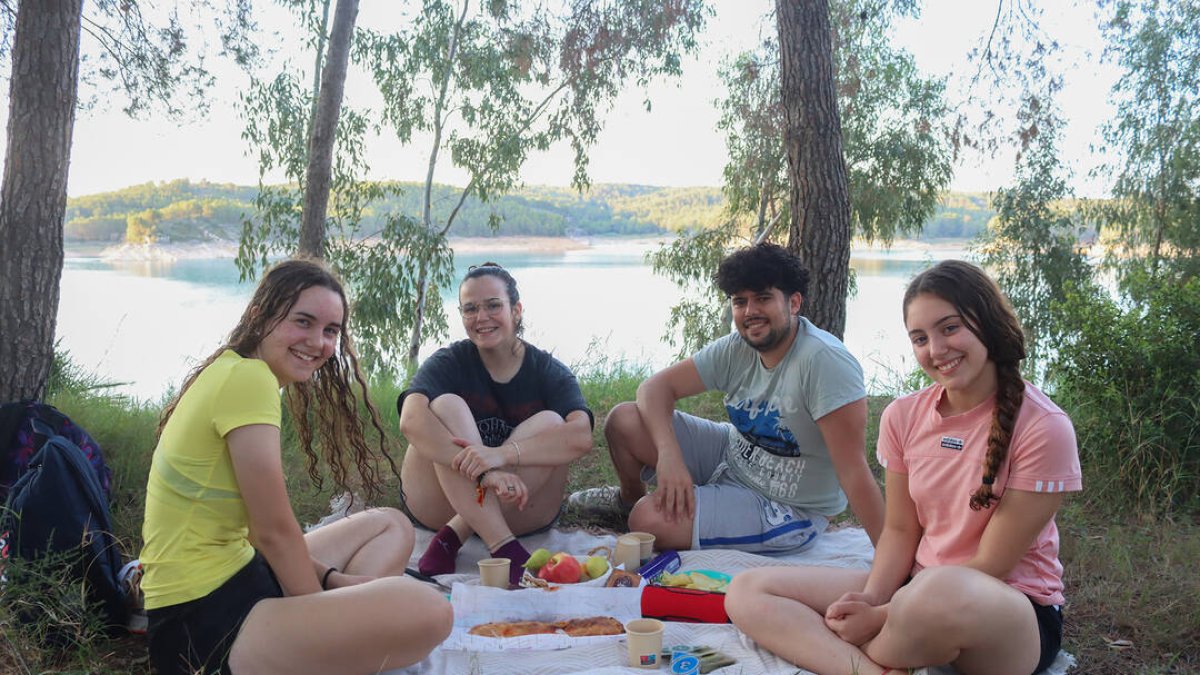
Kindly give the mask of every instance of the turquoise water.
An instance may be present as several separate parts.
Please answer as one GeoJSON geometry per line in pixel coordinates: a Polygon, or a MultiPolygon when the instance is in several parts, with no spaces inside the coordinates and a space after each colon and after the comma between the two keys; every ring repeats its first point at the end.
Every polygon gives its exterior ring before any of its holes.
{"type": "MultiPolygon", "coordinates": [[[[239,317],[254,288],[252,283],[239,283],[236,267],[230,259],[181,260],[173,263],[110,261],[94,258],[69,258],[65,263],[58,321],[59,339],[78,364],[119,385],[116,390],[137,398],[155,400],[179,382],[199,359],[217,348],[239,317]]],[[[584,369],[603,360],[622,360],[656,370],[673,362],[676,349],[663,339],[669,312],[679,294],[672,282],[654,275],[642,257],[651,247],[646,241],[615,241],[595,243],[586,249],[557,252],[468,252],[456,255],[459,279],[469,265],[491,260],[511,270],[518,281],[525,309],[526,339],[553,353],[564,362],[584,369]]],[[[851,262],[857,277],[857,294],[849,301],[845,342],[862,364],[872,391],[890,391],[914,366],[900,318],[900,299],[907,280],[934,260],[962,255],[961,249],[923,251],[856,251],[851,262]]],[[[452,315],[450,340],[465,336],[457,317],[452,315]]],[[[442,291],[449,307],[458,304],[449,288],[442,291]]],[[[438,346],[430,344],[421,351],[425,356],[438,346]]]]}

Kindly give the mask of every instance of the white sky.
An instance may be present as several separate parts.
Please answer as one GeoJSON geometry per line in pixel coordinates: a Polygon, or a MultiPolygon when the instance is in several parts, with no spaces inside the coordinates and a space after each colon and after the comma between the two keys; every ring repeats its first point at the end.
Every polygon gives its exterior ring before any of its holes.
{"type": "MultiPolygon", "coordinates": [[[[719,186],[726,157],[722,135],[714,128],[718,115],[712,102],[724,93],[716,74],[717,64],[728,55],[755,45],[762,31],[774,31],[774,25],[759,21],[774,5],[770,0],[711,0],[717,11],[707,27],[702,54],[685,62],[682,79],[653,85],[649,93],[653,106],[649,113],[642,107],[643,91],[627,91],[607,117],[605,132],[590,153],[592,181],[672,186],[719,186]]],[[[224,78],[212,94],[212,111],[205,120],[129,120],[118,109],[82,112],[77,118],[68,192],[73,196],[117,189],[133,184],[182,178],[254,185],[258,171],[240,139],[242,127],[233,104],[245,77],[224,78]]],[[[1099,65],[1100,42],[1091,8],[1062,0],[1045,0],[1044,30],[1066,46],[1067,60],[1087,65],[1068,72],[1066,89],[1058,99],[1068,121],[1062,150],[1076,177],[1073,185],[1083,194],[1102,194],[1105,184],[1086,177],[1095,160],[1090,157],[1089,145],[1098,141],[1098,126],[1112,113],[1106,97],[1115,75],[1112,67],[1099,65]]],[[[913,53],[921,70],[938,75],[967,72],[966,55],[992,25],[997,0],[925,0],[921,20],[902,22],[895,33],[898,44],[913,53]]],[[[395,141],[385,137],[372,143],[369,158],[374,178],[422,180],[428,149],[428,142],[402,147],[395,141]]],[[[957,166],[952,188],[983,192],[1006,184],[1012,178],[1012,153],[992,158],[966,157],[957,166]]],[[[568,185],[572,171],[569,149],[564,147],[532,157],[521,174],[527,184],[568,185]]],[[[371,104],[376,96],[368,79],[353,69],[345,100],[351,105],[371,104]]],[[[393,0],[362,0],[360,25],[386,24],[393,0]]],[[[464,180],[446,161],[435,180],[460,185],[464,180]]],[[[6,97],[0,119],[6,122],[6,97]]]]}

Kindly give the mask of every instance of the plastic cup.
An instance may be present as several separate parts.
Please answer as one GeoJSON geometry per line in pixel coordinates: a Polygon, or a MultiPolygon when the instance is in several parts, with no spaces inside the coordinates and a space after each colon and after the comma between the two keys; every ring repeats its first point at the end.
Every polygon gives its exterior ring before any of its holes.
{"type": "Polygon", "coordinates": [[[615,566],[619,566],[624,565],[624,569],[629,572],[636,572],[641,564],[641,541],[632,533],[622,535],[617,538],[616,545],[613,556],[615,566]]]}
{"type": "Polygon", "coordinates": [[[489,558],[478,561],[478,565],[480,574],[481,584],[485,586],[508,589],[509,583],[509,575],[511,560],[508,558],[489,558]]]}
{"type": "Polygon", "coordinates": [[[664,626],[663,622],[653,619],[642,618],[629,621],[625,626],[628,648],[628,663],[630,667],[645,669],[658,669],[660,665],[664,626]]]}
{"type": "Polygon", "coordinates": [[[654,534],[643,532],[630,532],[629,535],[637,538],[640,546],[640,558],[639,563],[647,561],[653,557],[653,549],[656,538],[654,534]]]}

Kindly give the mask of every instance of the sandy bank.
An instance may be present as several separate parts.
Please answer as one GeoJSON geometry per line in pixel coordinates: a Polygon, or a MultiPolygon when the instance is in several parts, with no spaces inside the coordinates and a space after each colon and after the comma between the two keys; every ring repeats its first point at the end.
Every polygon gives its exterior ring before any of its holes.
{"type": "MultiPolygon", "coordinates": [[[[97,255],[104,260],[168,262],[191,259],[231,259],[237,256],[238,246],[236,242],[219,241],[215,242],[176,244],[124,244],[106,247],[97,253],[94,249],[80,249],[83,255],[97,255]]],[[[474,254],[484,252],[510,252],[515,251],[558,252],[585,249],[592,246],[592,241],[586,238],[505,236],[495,237],[450,238],[449,245],[458,254],[474,254]]]]}
{"type": "MultiPolygon", "coordinates": [[[[450,237],[449,244],[456,254],[474,257],[491,252],[509,253],[515,252],[554,253],[604,247],[651,249],[666,241],[670,237],[621,236],[571,237],[497,236],[493,237],[450,237]]],[[[232,259],[237,256],[238,244],[227,240],[202,243],[170,244],[122,244],[97,251],[95,247],[67,248],[67,256],[97,256],[107,260],[168,262],[193,259],[232,259]]],[[[944,257],[947,250],[963,255],[968,242],[960,240],[942,240],[928,241],[896,240],[888,249],[878,245],[868,246],[859,241],[852,242],[854,257],[884,255],[902,257],[906,254],[915,255],[931,254],[936,258],[944,257]]]]}
{"type": "Polygon", "coordinates": [[[123,244],[106,248],[98,256],[105,260],[166,262],[189,259],[232,259],[236,257],[238,249],[237,243],[218,241],[214,242],[179,244],[123,244]]]}

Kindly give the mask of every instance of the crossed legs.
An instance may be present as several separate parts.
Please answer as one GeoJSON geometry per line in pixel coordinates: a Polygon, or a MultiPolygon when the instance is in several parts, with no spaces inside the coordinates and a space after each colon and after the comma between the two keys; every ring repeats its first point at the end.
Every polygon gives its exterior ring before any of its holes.
{"type": "Polygon", "coordinates": [[[379,577],[372,582],[301,596],[265,599],[257,603],[246,618],[230,652],[229,665],[234,673],[293,673],[376,672],[417,663],[448,636],[452,625],[452,608],[443,596],[429,587],[401,576],[413,546],[413,529],[406,516],[394,509],[374,509],[355,514],[305,535],[311,556],[350,574],[379,577]]]}
{"type": "Polygon", "coordinates": [[[620,484],[620,498],[624,503],[633,505],[628,518],[629,530],[653,533],[656,538],[656,548],[684,550],[692,548],[694,518],[685,515],[670,521],[658,508],[652,497],[647,495],[642,478],[643,467],[657,467],[658,453],[646,429],[640,413],[635,403],[625,402],[614,407],[605,420],[604,431],[606,441],[620,484]]]}
{"type": "MultiPolygon", "coordinates": [[[[520,478],[527,487],[529,498],[524,510],[519,510],[515,504],[502,503],[492,494],[487,495],[482,507],[477,503],[475,482],[450,467],[434,463],[411,448],[404,458],[402,473],[406,503],[411,513],[425,526],[435,529],[450,524],[462,542],[477,532],[491,551],[506,541],[544,526],[553,520],[561,507],[568,475],[568,465],[505,467],[520,478]]],[[[453,435],[476,444],[482,442],[470,410],[460,396],[442,395],[430,404],[431,410],[453,435]]],[[[512,431],[510,438],[517,441],[534,436],[555,425],[564,424],[562,418],[552,411],[542,411],[525,420],[512,431]]]]}
{"type": "Polygon", "coordinates": [[[824,611],[846,592],[863,590],[868,572],[822,567],[782,567],[748,570],[735,577],[728,590],[725,607],[735,625],[761,645],[790,662],[822,675],[875,675],[884,671],[880,664],[893,668],[906,668],[951,663],[965,675],[995,675],[1032,672],[1039,657],[1039,636],[1036,618],[1028,598],[1005,583],[976,570],[951,566],[925,569],[894,595],[888,609],[888,618],[879,634],[859,648],[842,640],[824,624],[824,611]]]}

